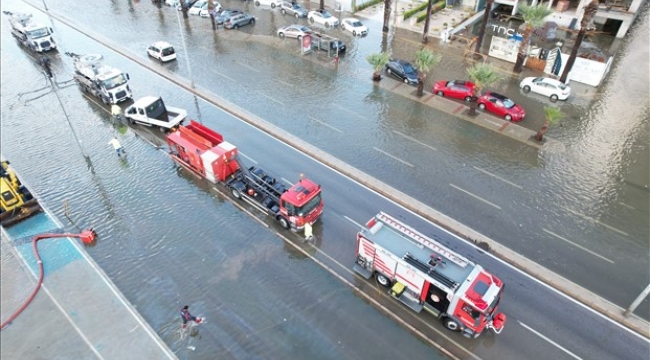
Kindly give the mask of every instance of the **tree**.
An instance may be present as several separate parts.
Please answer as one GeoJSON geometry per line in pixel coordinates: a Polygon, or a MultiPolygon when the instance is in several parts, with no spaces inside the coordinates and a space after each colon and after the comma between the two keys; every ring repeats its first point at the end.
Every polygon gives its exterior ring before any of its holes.
{"type": "Polygon", "coordinates": [[[542,127],[537,133],[534,138],[538,141],[542,142],[544,136],[548,130],[549,126],[557,124],[564,116],[562,112],[558,107],[554,107],[546,106],[545,108],[544,106],[545,121],[542,126],[542,127]]]}
{"type": "Polygon", "coordinates": [[[524,21],[525,28],[522,41],[520,45],[518,54],[517,55],[517,59],[513,71],[520,74],[523,69],[523,65],[528,53],[528,49],[532,33],[533,30],[542,26],[545,22],[545,18],[552,13],[552,9],[548,9],[547,5],[541,4],[533,6],[522,3],[519,7],[519,11],[521,14],[524,21]]]}
{"type": "Polygon", "coordinates": [[[478,97],[481,95],[483,88],[490,87],[501,81],[502,79],[496,72],[492,65],[484,63],[477,63],[467,70],[470,79],[475,85],[468,114],[472,116],[476,115],[476,111],[478,104],[478,97]]]}
{"type": "Polygon", "coordinates": [[[485,11],[483,15],[483,21],[481,25],[477,39],[475,50],[475,53],[481,53],[481,49],[483,40],[489,20],[494,0],[487,0],[486,2],[485,11]]]}
{"type": "Polygon", "coordinates": [[[391,8],[391,0],[384,0],[384,14],[382,31],[384,32],[388,32],[389,30],[388,24],[389,24],[391,8]]]}
{"type": "Polygon", "coordinates": [[[433,66],[437,65],[440,61],[442,57],[438,54],[436,54],[426,47],[416,53],[415,64],[418,70],[418,79],[417,96],[423,96],[424,79],[433,66]]]}
{"type": "Polygon", "coordinates": [[[208,0],[208,11],[210,18],[213,31],[214,30],[216,30],[215,13],[215,8],[214,1],[212,0],[208,0]]]}
{"type": "Polygon", "coordinates": [[[379,53],[373,53],[367,56],[366,59],[373,67],[374,71],[373,76],[373,80],[377,81],[381,79],[381,71],[384,66],[388,63],[390,55],[384,51],[379,53]]]}
{"type": "Polygon", "coordinates": [[[424,44],[428,43],[428,35],[430,23],[430,20],[432,5],[433,0],[428,0],[427,8],[426,9],[427,15],[425,19],[424,29],[423,30],[422,41],[424,44]]]}
{"type": "Polygon", "coordinates": [[[559,80],[564,83],[566,83],[569,73],[575,61],[578,52],[582,42],[585,36],[587,27],[598,10],[599,4],[597,0],[594,0],[586,6],[583,10],[584,11],[583,16],[581,22],[581,27],[571,52],[569,59],[568,59],[562,74],[559,80]]]}

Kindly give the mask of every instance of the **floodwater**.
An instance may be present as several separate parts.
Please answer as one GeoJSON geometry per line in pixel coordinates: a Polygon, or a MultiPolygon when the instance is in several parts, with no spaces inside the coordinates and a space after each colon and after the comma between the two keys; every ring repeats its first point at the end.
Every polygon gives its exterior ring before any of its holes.
{"type": "MultiPolygon", "coordinates": [[[[157,8],[148,2],[75,3],[75,11],[68,11],[70,2],[47,1],[48,8],[90,32],[141,57],[147,44],[161,38],[178,45],[179,61],[164,66],[339,158],[532,258],[624,307],[649,283],[648,139],[649,135],[647,7],[621,48],[610,75],[593,100],[560,105],[570,116],[547,135],[562,142],[564,149],[536,150],[372,87],[365,54],[383,48],[406,51],[417,46],[405,40],[419,37],[401,31],[384,40],[373,23],[369,37],[361,39],[344,38],[350,49],[338,71],[301,58],[296,53],[253,42],[234,44],[221,32],[213,36],[208,20],[193,17],[180,24],[188,49],[182,49],[177,11],[169,7],[157,8]],[[471,199],[459,187],[499,204],[499,210],[471,199]],[[566,238],[600,255],[583,252],[561,240],[566,238]],[[515,186],[495,180],[489,173],[506,179],[515,186]],[[388,152],[404,161],[385,156],[388,152]]],[[[81,154],[55,95],[28,94],[47,84],[38,68],[9,35],[7,20],[2,20],[2,152],[59,216],[63,216],[63,201],[68,201],[74,225],[100,227],[101,243],[88,251],[179,356],[190,356],[187,346],[226,358],[281,358],[289,354],[321,358],[369,357],[369,353],[345,344],[345,336],[338,334],[347,314],[365,314],[370,323],[349,325],[356,342],[370,341],[367,329],[380,328],[421,354],[429,349],[389,320],[379,316],[315,264],[295,254],[265,228],[255,226],[248,215],[214,195],[210,187],[179,172],[168,159],[134,133],[114,123],[73,86],[57,91],[91,161],[90,171],[81,154]],[[176,309],[188,302],[198,315],[217,313],[207,321],[219,324],[204,340],[179,337],[176,309]],[[130,154],[126,162],[116,159],[107,142],[115,133],[130,154]],[[350,309],[341,316],[333,316],[341,308],[350,309]]],[[[215,112],[195,99],[85,37],[52,20],[60,48],[79,53],[99,52],[131,74],[135,95],[161,94],[170,104],[185,107],[194,118],[219,125],[215,112]]],[[[272,35],[278,27],[295,21],[245,2],[223,1],[222,6],[249,9],[261,19],[243,32],[272,35]]],[[[459,59],[450,54],[428,79],[464,76],[453,66],[459,59]]],[[[61,53],[52,56],[57,81],[68,80],[72,62],[61,53]]],[[[21,3],[2,4],[3,10],[35,11],[21,3]]],[[[539,108],[545,103],[514,94],[514,99],[539,108]]],[[[385,358],[387,347],[377,347],[375,355],[385,358]]],[[[637,313],[649,314],[646,300],[637,313]]],[[[541,124],[540,116],[531,116],[530,123],[541,124]]],[[[45,14],[34,12],[39,19],[49,21],[45,14]]]]}

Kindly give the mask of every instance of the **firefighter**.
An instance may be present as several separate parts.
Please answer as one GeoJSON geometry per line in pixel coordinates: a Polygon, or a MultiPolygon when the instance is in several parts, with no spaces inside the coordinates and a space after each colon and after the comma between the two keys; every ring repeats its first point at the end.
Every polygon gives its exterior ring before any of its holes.
{"type": "Polygon", "coordinates": [[[187,326],[187,322],[189,321],[193,321],[197,324],[199,324],[202,322],[202,318],[198,318],[192,315],[189,311],[189,307],[190,306],[186,305],[180,310],[180,314],[182,319],[182,327],[184,330],[187,326]]]}

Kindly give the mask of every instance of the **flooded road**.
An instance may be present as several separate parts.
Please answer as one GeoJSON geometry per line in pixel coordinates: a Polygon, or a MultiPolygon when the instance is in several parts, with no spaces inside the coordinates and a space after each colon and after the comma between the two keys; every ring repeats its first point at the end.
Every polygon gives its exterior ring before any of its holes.
{"type": "MultiPolygon", "coordinates": [[[[360,343],[377,342],[371,329],[382,328],[382,338],[400,342],[417,357],[433,350],[361,302],[345,287],[232,205],[224,201],[206,184],[178,171],[172,162],[134,133],[116,123],[72,86],[58,92],[90,158],[92,172],[81,155],[54,94],[25,103],[32,95],[22,95],[46,84],[38,68],[6,33],[7,23],[3,20],[2,151],[59,216],[63,215],[62,201],[67,200],[76,226],[101,226],[101,241],[89,252],[168,343],[183,356],[191,356],[189,346],[227,358],[280,358],[289,353],[302,357],[331,358],[368,356],[364,349],[346,344],[345,339],[360,343]],[[188,302],[198,315],[209,314],[205,340],[179,337],[176,309],[188,302]],[[117,160],[107,141],[115,133],[130,154],[127,161],[117,160]],[[364,324],[349,321],[350,314],[363,314],[364,324]],[[19,76],[9,69],[26,69],[19,76]]],[[[606,182],[595,161],[578,156],[596,149],[597,141],[577,136],[562,140],[569,145],[566,153],[538,153],[517,143],[390,95],[358,80],[369,76],[368,70],[349,70],[350,78],[342,81],[333,71],[254,43],[244,46],[210,45],[198,38],[192,63],[195,83],[224,91],[217,93],[356,166],[458,218],[548,265],[570,272],[589,283],[595,269],[608,274],[612,269],[572,249],[568,255],[564,243],[552,244],[553,235],[531,227],[541,220],[554,235],[575,230],[616,257],[617,285],[629,290],[648,281],[637,275],[646,269],[644,230],[643,176],[644,144],[640,135],[632,148],[609,156],[633,164],[617,175],[628,181],[606,182]],[[499,214],[452,190],[452,183],[458,188],[485,190],[508,211],[499,214]],[[501,174],[527,191],[491,180],[485,171],[501,174]],[[600,226],[606,222],[601,212],[626,231],[625,235],[600,226]],[[282,70],[256,57],[263,50],[282,70]],[[283,87],[282,82],[312,84],[307,92],[294,85],[283,87]],[[385,156],[386,152],[405,160],[416,169],[385,156]],[[548,248],[539,248],[539,234],[545,235],[548,248]],[[218,58],[205,56],[212,46],[218,50],[218,58]],[[268,96],[283,103],[270,109],[268,96]],[[431,143],[435,150],[407,140],[431,143]],[[602,223],[579,216],[581,210],[602,223]],[[567,264],[570,255],[582,260],[567,264]],[[309,117],[300,107],[309,105],[309,117]],[[616,240],[617,248],[608,250],[616,240]]],[[[137,84],[136,96],[159,94],[171,105],[185,107],[193,116],[230,137],[263,163],[273,162],[275,171],[294,180],[302,168],[281,153],[264,153],[265,145],[258,136],[226,121],[222,113],[209,106],[80,35],[61,26],[56,29],[60,46],[74,52],[98,52],[127,72],[137,84]]],[[[148,31],[145,14],[162,13],[143,2],[131,11],[116,5],[111,14],[139,20],[115,26],[107,23],[97,27],[116,36],[148,31]]],[[[324,225],[335,221],[327,216],[323,220],[320,237],[346,239],[355,228],[333,229],[324,225]]],[[[326,253],[343,259],[349,251],[349,241],[344,249],[336,242],[318,244],[326,253]]],[[[70,60],[53,57],[59,82],[72,72],[70,60]]],[[[159,35],[174,35],[174,11],[166,7],[163,14],[170,27],[159,35]]],[[[647,131],[647,112],[632,118],[642,134],[647,131]]],[[[391,356],[390,350],[385,346],[370,349],[377,358],[391,356]]],[[[359,222],[372,215],[366,209],[383,210],[375,204],[366,204],[359,222]]],[[[328,203],[331,214],[354,213],[354,208],[342,210],[328,203]]],[[[632,289],[619,297],[622,304],[637,295],[632,289]]],[[[607,114],[617,111],[604,103],[596,108],[607,114]]],[[[363,64],[363,58],[350,51],[351,63],[363,64]]],[[[168,69],[182,73],[186,68],[181,61],[168,69]]],[[[141,53],[143,46],[124,41],[134,52],[141,53]]],[[[346,189],[328,183],[330,191],[342,192],[346,189]]],[[[404,356],[404,349],[394,350],[393,358],[404,356]]],[[[93,21],[82,14],[79,21],[93,21]]],[[[613,68],[613,80],[621,70],[613,68]]]]}

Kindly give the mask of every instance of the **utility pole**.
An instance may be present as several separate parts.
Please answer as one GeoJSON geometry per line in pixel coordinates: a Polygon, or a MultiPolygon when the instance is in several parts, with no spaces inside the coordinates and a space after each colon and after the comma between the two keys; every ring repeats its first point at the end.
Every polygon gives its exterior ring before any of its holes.
{"type": "MultiPolygon", "coordinates": [[[[191,84],[191,88],[194,89],[195,85],[192,73],[189,59],[188,52],[185,40],[184,31],[183,29],[181,20],[179,14],[178,16],[178,11],[176,11],[179,28],[180,33],[183,45],[183,51],[185,56],[185,60],[190,78],[191,84]]],[[[180,0],[183,1],[185,0],[180,0]]]]}
{"type": "Polygon", "coordinates": [[[583,10],[583,17],[581,21],[581,27],[579,32],[577,36],[569,58],[561,76],[560,79],[561,82],[566,83],[569,73],[571,69],[575,62],[576,57],[582,42],[585,36],[587,27],[598,10],[599,4],[597,0],[594,0],[586,6],[583,10]]]}

